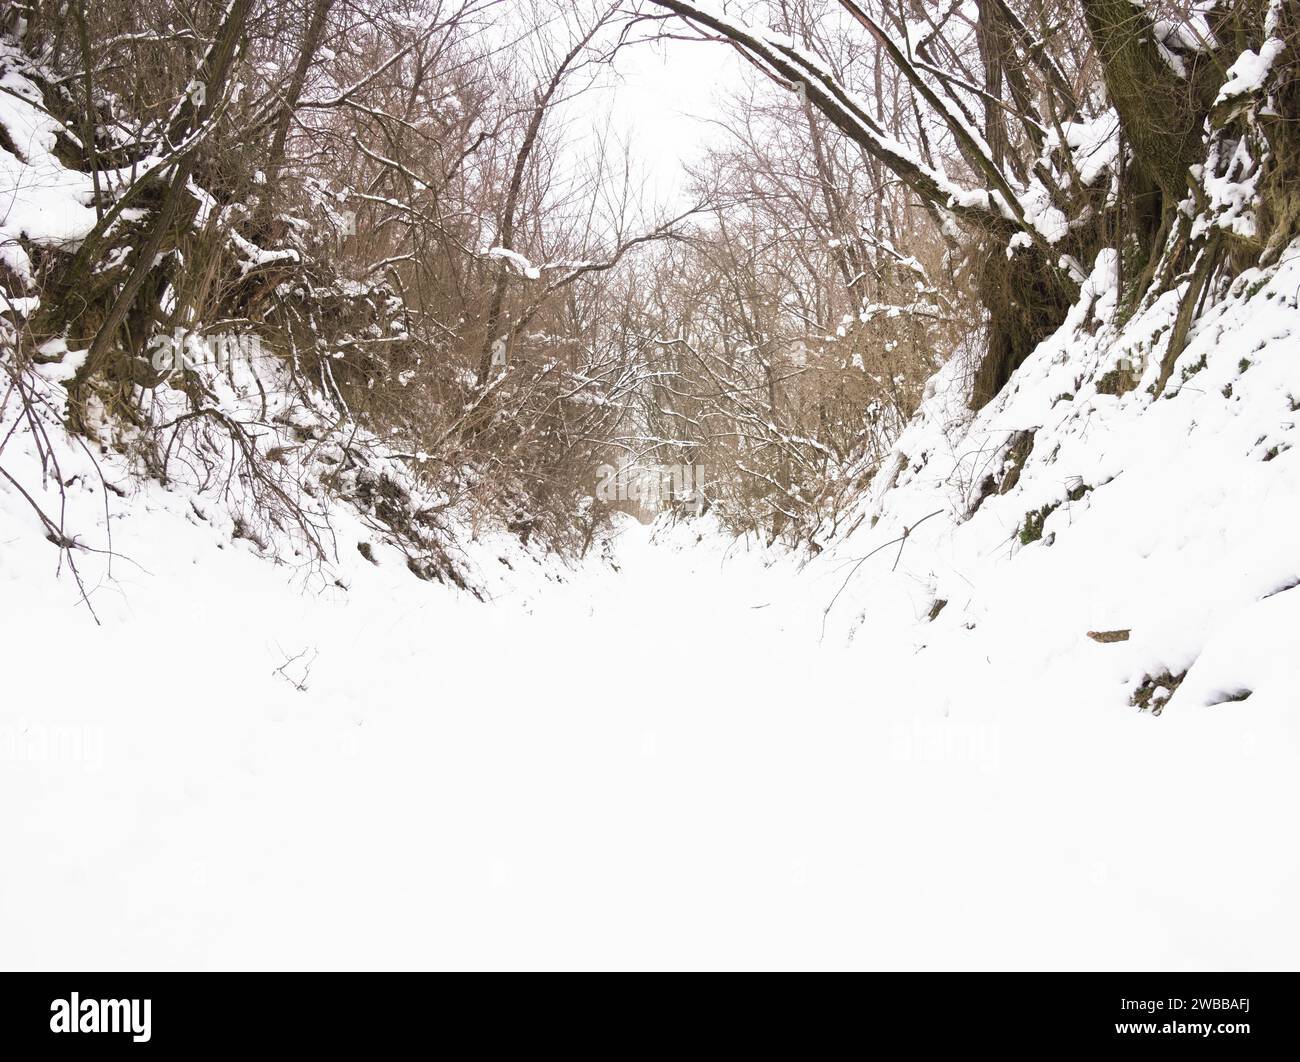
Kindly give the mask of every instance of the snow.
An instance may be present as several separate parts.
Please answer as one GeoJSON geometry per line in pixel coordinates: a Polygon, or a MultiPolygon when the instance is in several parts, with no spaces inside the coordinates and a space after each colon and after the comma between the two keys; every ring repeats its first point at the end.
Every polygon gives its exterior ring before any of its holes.
{"type": "Polygon", "coordinates": [[[541,273],[539,268],[523,255],[504,247],[493,247],[484,252],[487,256],[509,262],[521,275],[534,280],[540,278],[541,273]]]}
{"type": "MultiPolygon", "coordinates": [[[[374,566],[353,545],[374,536],[354,510],[332,511],[338,557],[322,568],[286,554],[277,565],[231,529],[215,498],[133,481],[114,454],[100,457],[106,478],[129,497],[105,497],[83,451],[62,451],[70,533],[103,548],[107,507],[117,556],[76,552],[102,627],[96,626],[30,508],[0,483],[0,632],[7,695],[0,709],[0,800],[23,811],[2,827],[12,873],[0,883],[0,929],[10,967],[247,968],[1288,968],[1300,943],[1300,852],[1281,842],[1300,773],[1295,540],[1300,474],[1294,443],[1300,247],[1273,274],[1249,273],[1205,313],[1160,400],[1144,391],[1157,371],[1169,299],[1115,327],[1112,255],[1099,260],[1065,329],[1030,358],[1004,395],[974,417],[960,409],[958,361],[931,382],[926,405],[865,502],[860,527],[807,561],[725,538],[706,517],[648,529],[625,521],[614,554],[569,570],[503,534],[463,532],[462,549],[491,603],[410,576],[399,553],[377,542],[374,566]],[[1037,431],[1017,484],[969,512],[979,476],[1006,468],[1009,433],[1037,431]],[[1127,704],[1142,676],[1188,670],[1158,717],[1127,704]],[[1093,384],[1124,350],[1141,366],[1139,386],[1118,398],[1093,384]],[[1020,546],[1015,532],[1026,511],[1056,501],[1039,541],[1020,546]],[[1130,640],[1100,645],[1086,631],[1131,630],[1130,640]]],[[[31,488],[40,472],[15,433],[3,466],[31,488]]]]}
{"type": "Polygon", "coordinates": [[[1285,43],[1282,39],[1274,37],[1262,43],[1259,53],[1246,48],[1228,69],[1226,79],[1220,89],[1215,102],[1216,106],[1232,99],[1255,92],[1263,86],[1275,60],[1285,49],[1285,43]]]}
{"type": "MultiPolygon", "coordinates": [[[[817,968],[1124,969],[1289,968],[1300,945],[1300,853],[1286,841],[1300,777],[1300,568],[1293,535],[1300,518],[1299,244],[1210,297],[1160,395],[1156,386],[1181,292],[1171,290],[1120,324],[1113,251],[1089,265],[1061,257],[1082,291],[1066,322],[980,413],[966,409],[968,363],[958,356],[925,386],[925,402],[840,536],[809,557],[729,538],[711,519],[616,524],[617,539],[574,566],[450,510],[444,532],[475,593],[416,578],[367,512],[326,492],[318,460],[342,461],[342,437],[268,365],[237,361],[205,381],[212,412],[244,424],[263,453],[279,450],[309,523],[279,529],[237,476],[211,491],[178,459],[166,487],[129,464],[130,434],[100,451],[62,434],[63,385],[87,355],[51,340],[27,380],[57,466],[41,460],[12,388],[0,400],[0,799],[8,809],[0,834],[12,872],[0,878],[0,936],[9,968],[817,968]],[[77,546],[60,550],[18,486],[57,516],[77,546]],[[1139,712],[1130,699],[1166,674],[1182,681],[1139,712]]],[[[16,240],[75,245],[96,224],[89,177],[62,168],[33,87],[9,50],[0,55],[0,121],[23,158],[0,149],[0,246],[21,282],[29,268],[16,240]]],[[[1214,224],[1250,234],[1256,170],[1244,142],[1199,172],[1214,224]]],[[[1091,185],[1118,157],[1113,114],[1063,127],[1082,180],[1091,185]]],[[[346,438],[415,496],[431,454],[401,454],[349,424],[346,438]]],[[[1272,60],[1270,40],[1232,65],[1220,100],[1258,90],[1272,60]]],[[[1066,224],[1036,180],[1018,198],[1028,226],[1052,243],[1066,224]]],[[[182,395],[159,388],[150,411],[163,422],[188,410],[182,395]]],[[[935,176],[956,204],[989,210],[995,199],[935,176]]],[[[234,238],[246,269],[289,257],[234,238]]],[[[535,280],[543,267],[499,246],[483,251],[535,280]]],[[[927,306],[923,285],[913,306],[864,305],[862,319],[927,306]]],[[[1201,42],[1163,34],[1171,62],[1201,42]]],[[[18,317],[38,308],[37,296],[6,293],[18,317]]]]}
{"type": "MultiPolygon", "coordinates": [[[[1277,274],[1248,273],[1237,281],[1236,293],[1208,309],[1174,369],[1165,399],[1151,397],[1177,295],[1160,300],[1121,331],[1112,328],[1114,256],[1102,255],[1067,326],[1020,370],[1007,392],[972,420],[958,405],[960,365],[948,366],[922,414],[897,444],[903,468],[890,491],[877,484],[879,524],[808,564],[803,579],[824,567],[827,586],[841,582],[834,569],[845,549],[861,556],[923,514],[939,509],[948,515],[919,529],[896,572],[851,583],[839,608],[862,616],[855,640],[869,644],[907,629],[909,653],[937,640],[968,642],[967,653],[1005,663],[994,671],[1003,684],[1012,668],[1006,647],[1015,646],[1020,694],[1093,711],[1101,704],[1122,705],[1142,675],[1192,668],[1169,710],[1206,707],[1214,691],[1252,689],[1251,706],[1295,707],[1300,680],[1292,627],[1266,625],[1258,616],[1300,607],[1263,598],[1299,577],[1289,530],[1300,516],[1300,468],[1293,451],[1300,383],[1294,362],[1300,265],[1294,248],[1277,274]],[[997,470],[1014,432],[1037,433],[1015,489],[985,498],[973,518],[965,519],[985,476],[997,470]],[[1123,397],[1099,392],[1096,384],[1122,356],[1142,374],[1123,397]],[[1056,505],[1043,524],[1043,539],[1021,547],[1016,536],[1027,512],[1056,505]],[[1130,628],[1134,637],[1120,647],[1088,644],[1085,631],[1130,628]],[[1243,629],[1258,641],[1252,654],[1225,657],[1221,644],[1235,644],[1243,629]],[[936,598],[951,602],[933,624],[915,625],[936,598]],[[1094,488],[1080,499],[1066,497],[1077,483],[1094,488]],[[1251,676],[1249,660],[1274,661],[1251,676]],[[1095,338],[1084,329],[1090,318],[1102,322],[1095,338]]],[[[977,696],[965,680],[936,696],[953,704],[977,696]]]]}
{"type": "Polygon", "coordinates": [[[10,45],[0,44],[0,124],[21,157],[0,146],[0,247],[4,250],[0,261],[24,279],[30,275],[30,260],[17,241],[26,237],[37,243],[59,246],[78,243],[94,228],[96,217],[92,199],[93,191],[91,176],[64,168],[54,154],[57,122],[41,109],[38,89],[19,72],[20,53],[10,45]]]}
{"type": "MultiPolygon", "coordinates": [[[[57,133],[68,131],[44,110],[39,90],[29,76],[31,62],[15,45],[0,41],[0,125],[17,154],[0,146],[0,265],[8,267],[24,284],[31,280],[31,260],[19,241],[68,250],[76,247],[97,225],[92,175],[64,167],[55,153],[57,133]]],[[[118,193],[159,165],[160,159],[147,157],[129,167],[99,170],[101,192],[118,193]]],[[[123,210],[121,220],[134,220],[140,216],[138,210],[123,210]]],[[[35,304],[27,304],[27,313],[35,309],[35,304]]],[[[0,286],[0,298],[6,293],[0,286]]]]}
{"type": "MultiPolygon", "coordinates": [[[[1198,3],[1191,5],[1192,9],[1181,13],[1178,21],[1152,16],[1152,29],[1159,52],[1171,69],[1181,77],[1186,77],[1186,68],[1181,55],[1209,51],[1219,45],[1209,25],[1208,19],[1213,13],[1213,4],[1198,3]]],[[[1153,13],[1149,11],[1147,16],[1151,17],[1153,13]]],[[[1141,8],[1143,3],[1136,3],[1141,8]]]]}
{"type": "Polygon", "coordinates": [[[589,572],[527,605],[510,599],[488,609],[436,594],[398,570],[316,600],[239,549],[214,554],[211,536],[162,508],[119,527],[119,549],[146,562],[152,575],[122,564],[117,585],[99,601],[107,629],[94,633],[67,593],[48,593],[51,554],[5,553],[5,648],[26,665],[11,682],[0,728],[21,750],[0,777],[7,806],[25,809],[4,828],[9,860],[24,871],[1,884],[6,964],[18,967],[763,967],[1270,966],[1294,955],[1296,855],[1258,808],[1285,806],[1295,794],[1294,722],[1278,711],[1168,713],[1159,720],[1113,709],[1079,715],[1006,695],[944,711],[912,697],[916,665],[815,646],[810,631],[787,628],[767,596],[773,578],[752,555],[723,560],[719,548],[652,548],[639,527],[626,531],[619,575],[589,572]],[[306,671],[305,693],[271,672],[300,651],[306,671]],[[62,733],[76,736],[61,759],[39,751],[62,733]]]}
{"type": "MultiPolygon", "coordinates": [[[[1098,176],[1114,168],[1118,158],[1120,142],[1120,127],[1117,115],[1112,110],[1108,110],[1095,119],[1064,123],[1062,127],[1081,181],[1086,186],[1091,186],[1098,176]]],[[[1047,140],[1049,149],[1060,141],[1054,128],[1049,132],[1047,140]]]]}
{"type": "Polygon", "coordinates": [[[256,269],[282,262],[298,262],[300,257],[298,251],[292,248],[269,250],[259,247],[243,237],[231,227],[229,234],[230,240],[238,249],[242,255],[240,262],[240,272],[244,275],[256,269]]]}

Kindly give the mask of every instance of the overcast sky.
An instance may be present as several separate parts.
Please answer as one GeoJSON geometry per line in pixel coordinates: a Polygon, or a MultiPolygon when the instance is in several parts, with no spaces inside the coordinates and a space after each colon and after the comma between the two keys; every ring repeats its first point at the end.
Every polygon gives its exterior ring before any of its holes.
{"type": "Polygon", "coordinates": [[[718,140],[719,132],[706,121],[719,115],[718,101],[727,91],[739,88],[743,81],[742,62],[732,49],[721,44],[672,40],[627,48],[618,56],[616,67],[620,77],[612,94],[612,106],[617,128],[634,132],[634,142],[656,189],[671,197],[679,179],[682,164],[698,158],[709,140],[718,140]]]}
{"type": "Polygon", "coordinates": [[[647,204],[655,200],[668,209],[681,209],[690,205],[683,184],[683,166],[699,159],[708,143],[720,140],[720,130],[708,121],[719,117],[721,99],[744,85],[746,67],[732,49],[719,43],[672,40],[638,43],[618,51],[612,73],[597,90],[567,102],[564,123],[578,153],[585,138],[608,120],[619,140],[630,141],[635,170],[646,175],[647,204]]]}

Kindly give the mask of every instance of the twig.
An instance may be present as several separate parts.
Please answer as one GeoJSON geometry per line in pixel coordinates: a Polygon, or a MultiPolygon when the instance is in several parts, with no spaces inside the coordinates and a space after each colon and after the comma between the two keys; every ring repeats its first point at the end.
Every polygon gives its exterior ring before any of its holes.
{"type": "Polygon", "coordinates": [[[901,558],[904,546],[911,534],[922,524],[934,516],[941,514],[944,510],[940,509],[928,514],[909,527],[905,526],[901,535],[882,544],[857,561],[842,584],[824,610],[820,639],[824,639],[829,613],[844,590],[862,564],[881,551],[895,543],[899,544],[899,550],[891,571],[895,571],[901,558]]]}

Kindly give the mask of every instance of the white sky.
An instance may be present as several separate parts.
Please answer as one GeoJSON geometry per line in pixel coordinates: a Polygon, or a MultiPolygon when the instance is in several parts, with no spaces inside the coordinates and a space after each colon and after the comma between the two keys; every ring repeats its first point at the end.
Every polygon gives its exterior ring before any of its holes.
{"type": "MultiPolygon", "coordinates": [[[[630,146],[633,173],[642,178],[642,205],[647,217],[679,213],[693,204],[685,186],[684,167],[699,160],[710,141],[717,143],[724,134],[710,120],[720,117],[722,99],[743,88],[751,69],[729,46],[713,41],[671,40],[633,42],[618,50],[613,63],[598,76],[596,84],[583,89],[588,70],[569,87],[576,91],[547,122],[551,134],[560,137],[574,178],[581,180],[596,150],[595,137],[605,131],[617,141],[608,147],[617,153],[625,142],[630,146]]],[[[581,21],[558,18],[552,23],[555,39],[544,56],[519,59],[533,67],[533,77],[541,79],[559,54],[566,52],[581,21]]],[[[534,11],[531,7],[518,16],[508,3],[488,33],[507,36],[517,27],[524,30],[534,11]]],[[[607,30],[596,40],[596,49],[613,45],[616,33],[607,30]]],[[[686,24],[672,21],[662,24],[667,32],[689,33],[686,24]]]]}
{"type": "Polygon", "coordinates": [[[630,141],[635,171],[646,175],[647,204],[657,202],[667,209],[681,209],[690,205],[683,184],[683,166],[699,159],[710,140],[717,142],[720,131],[708,121],[720,114],[720,102],[727,92],[742,87],[744,62],[729,47],[715,43],[671,40],[636,44],[620,50],[608,86],[570,103],[571,135],[581,140],[585,127],[592,130],[608,117],[618,139],[630,141]]]}

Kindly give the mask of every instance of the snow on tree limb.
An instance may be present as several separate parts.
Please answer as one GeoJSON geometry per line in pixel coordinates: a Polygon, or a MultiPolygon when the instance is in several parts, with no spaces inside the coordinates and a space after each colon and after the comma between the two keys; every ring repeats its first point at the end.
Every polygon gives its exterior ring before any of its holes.
{"type": "MultiPolygon", "coordinates": [[[[886,132],[852,91],[842,84],[818,58],[797,47],[789,37],[749,26],[717,11],[702,0],[651,0],[656,4],[722,35],[759,61],[765,72],[791,85],[804,85],[809,101],[834,125],[903,180],[920,198],[986,231],[1007,235],[1020,228],[1036,239],[1042,237],[1024,218],[1022,209],[1001,172],[989,173],[995,191],[964,189],[921,160],[911,148],[886,132]]],[[[926,85],[927,98],[951,124],[951,116],[926,85]]],[[[910,69],[905,57],[881,30],[883,40],[902,64],[910,69]]],[[[976,155],[987,155],[976,137],[965,130],[969,145],[976,155]]]]}

